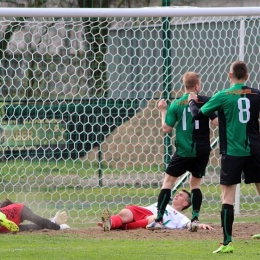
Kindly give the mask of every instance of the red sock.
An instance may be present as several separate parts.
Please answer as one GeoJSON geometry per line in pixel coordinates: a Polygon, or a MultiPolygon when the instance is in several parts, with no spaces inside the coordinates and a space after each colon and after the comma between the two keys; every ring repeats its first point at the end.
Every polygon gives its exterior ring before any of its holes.
{"type": "Polygon", "coordinates": [[[121,217],[120,217],[117,215],[112,215],[111,218],[111,229],[117,229],[121,227],[122,227],[122,221],[121,217]]]}
{"type": "Polygon", "coordinates": [[[148,219],[143,219],[135,222],[133,222],[126,224],[124,224],[124,229],[133,229],[142,228],[146,228],[146,227],[148,224],[148,219]]]}

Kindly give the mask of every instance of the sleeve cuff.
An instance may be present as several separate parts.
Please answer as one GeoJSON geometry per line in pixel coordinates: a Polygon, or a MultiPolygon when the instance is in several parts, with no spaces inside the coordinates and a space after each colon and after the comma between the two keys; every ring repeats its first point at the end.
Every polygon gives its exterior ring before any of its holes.
{"type": "Polygon", "coordinates": [[[195,103],[197,102],[193,99],[192,99],[187,103],[189,104],[195,102],[195,103]]]}

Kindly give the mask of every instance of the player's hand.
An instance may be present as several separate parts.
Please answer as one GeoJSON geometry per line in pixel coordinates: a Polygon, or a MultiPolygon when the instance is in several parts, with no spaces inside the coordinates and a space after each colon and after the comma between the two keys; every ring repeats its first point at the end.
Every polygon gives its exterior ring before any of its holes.
{"type": "Polygon", "coordinates": [[[159,100],[158,104],[158,108],[160,111],[165,110],[167,110],[167,104],[165,100],[163,99],[161,100],[159,100]]]}
{"type": "Polygon", "coordinates": [[[188,97],[188,101],[190,101],[192,99],[196,101],[197,101],[197,94],[194,92],[190,92],[188,97]]]}
{"type": "Polygon", "coordinates": [[[67,213],[63,210],[64,211],[59,211],[55,214],[54,221],[57,225],[65,224],[66,223],[68,218],[67,213]]]}
{"type": "Polygon", "coordinates": [[[215,229],[211,226],[207,224],[200,224],[200,228],[206,230],[213,230],[215,229]]]}

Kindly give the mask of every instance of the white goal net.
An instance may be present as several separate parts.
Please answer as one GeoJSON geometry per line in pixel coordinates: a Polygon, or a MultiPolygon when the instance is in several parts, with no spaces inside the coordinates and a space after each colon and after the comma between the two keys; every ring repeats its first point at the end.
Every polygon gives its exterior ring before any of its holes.
{"type": "MultiPolygon", "coordinates": [[[[36,9],[0,8],[0,35],[0,76],[1,84],[0,103],[1,125],[0,159],[1,179],[0,199],[7,197],[17,202],[24,203],[38,213],[48,217],[58,209],[66,209],[73,224],[84,224],[97,221],[103,208],[108,207],[114,214],[127,204],[146,205],[156,203],[164,175],[164,170],[174,149],[174,134],[165,136],[161,130],[161,118],[156,104],[158,99],[165,98],[169,103],[182,95],[182,75],[189,70],[195,71],[201,75],[203,94],[211,96],[219,90],[230,86],[227,75],[229,65],[235,60],[245,60],[251,73],[247,84],[259,89],[259,66],[260,62],[259,49],[260,8],[159,8],[119,9],[36,9]]],[[[212,126],[211,139],[213,150],[202,185],[203,199],[201,218],[219,218],[220,204],[218,137],[218,129],[212,126]]],[[[259,200],[253,185],[244,186],[243,181],[238,189],[235,208],[237,216],[255,216],[259,214],[259,200]]],[[[182,188],[190,189],[186,177],[173,189],[182,188]]]]}

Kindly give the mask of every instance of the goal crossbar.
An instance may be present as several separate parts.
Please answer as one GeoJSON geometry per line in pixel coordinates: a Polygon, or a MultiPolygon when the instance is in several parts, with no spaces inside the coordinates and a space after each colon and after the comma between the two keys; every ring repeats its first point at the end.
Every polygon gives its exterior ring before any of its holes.
{"type": "Polygon", "coordinates": [[[235,7],[197,8],[185,7],[181,8],[165,7],[158,7],[154,8],[21,8],[0,8],[0,16],[3,17],[187,17],[191,16],[196,17],[221,16],[258,16],[260,13],[260,7],[235,7]]]}

